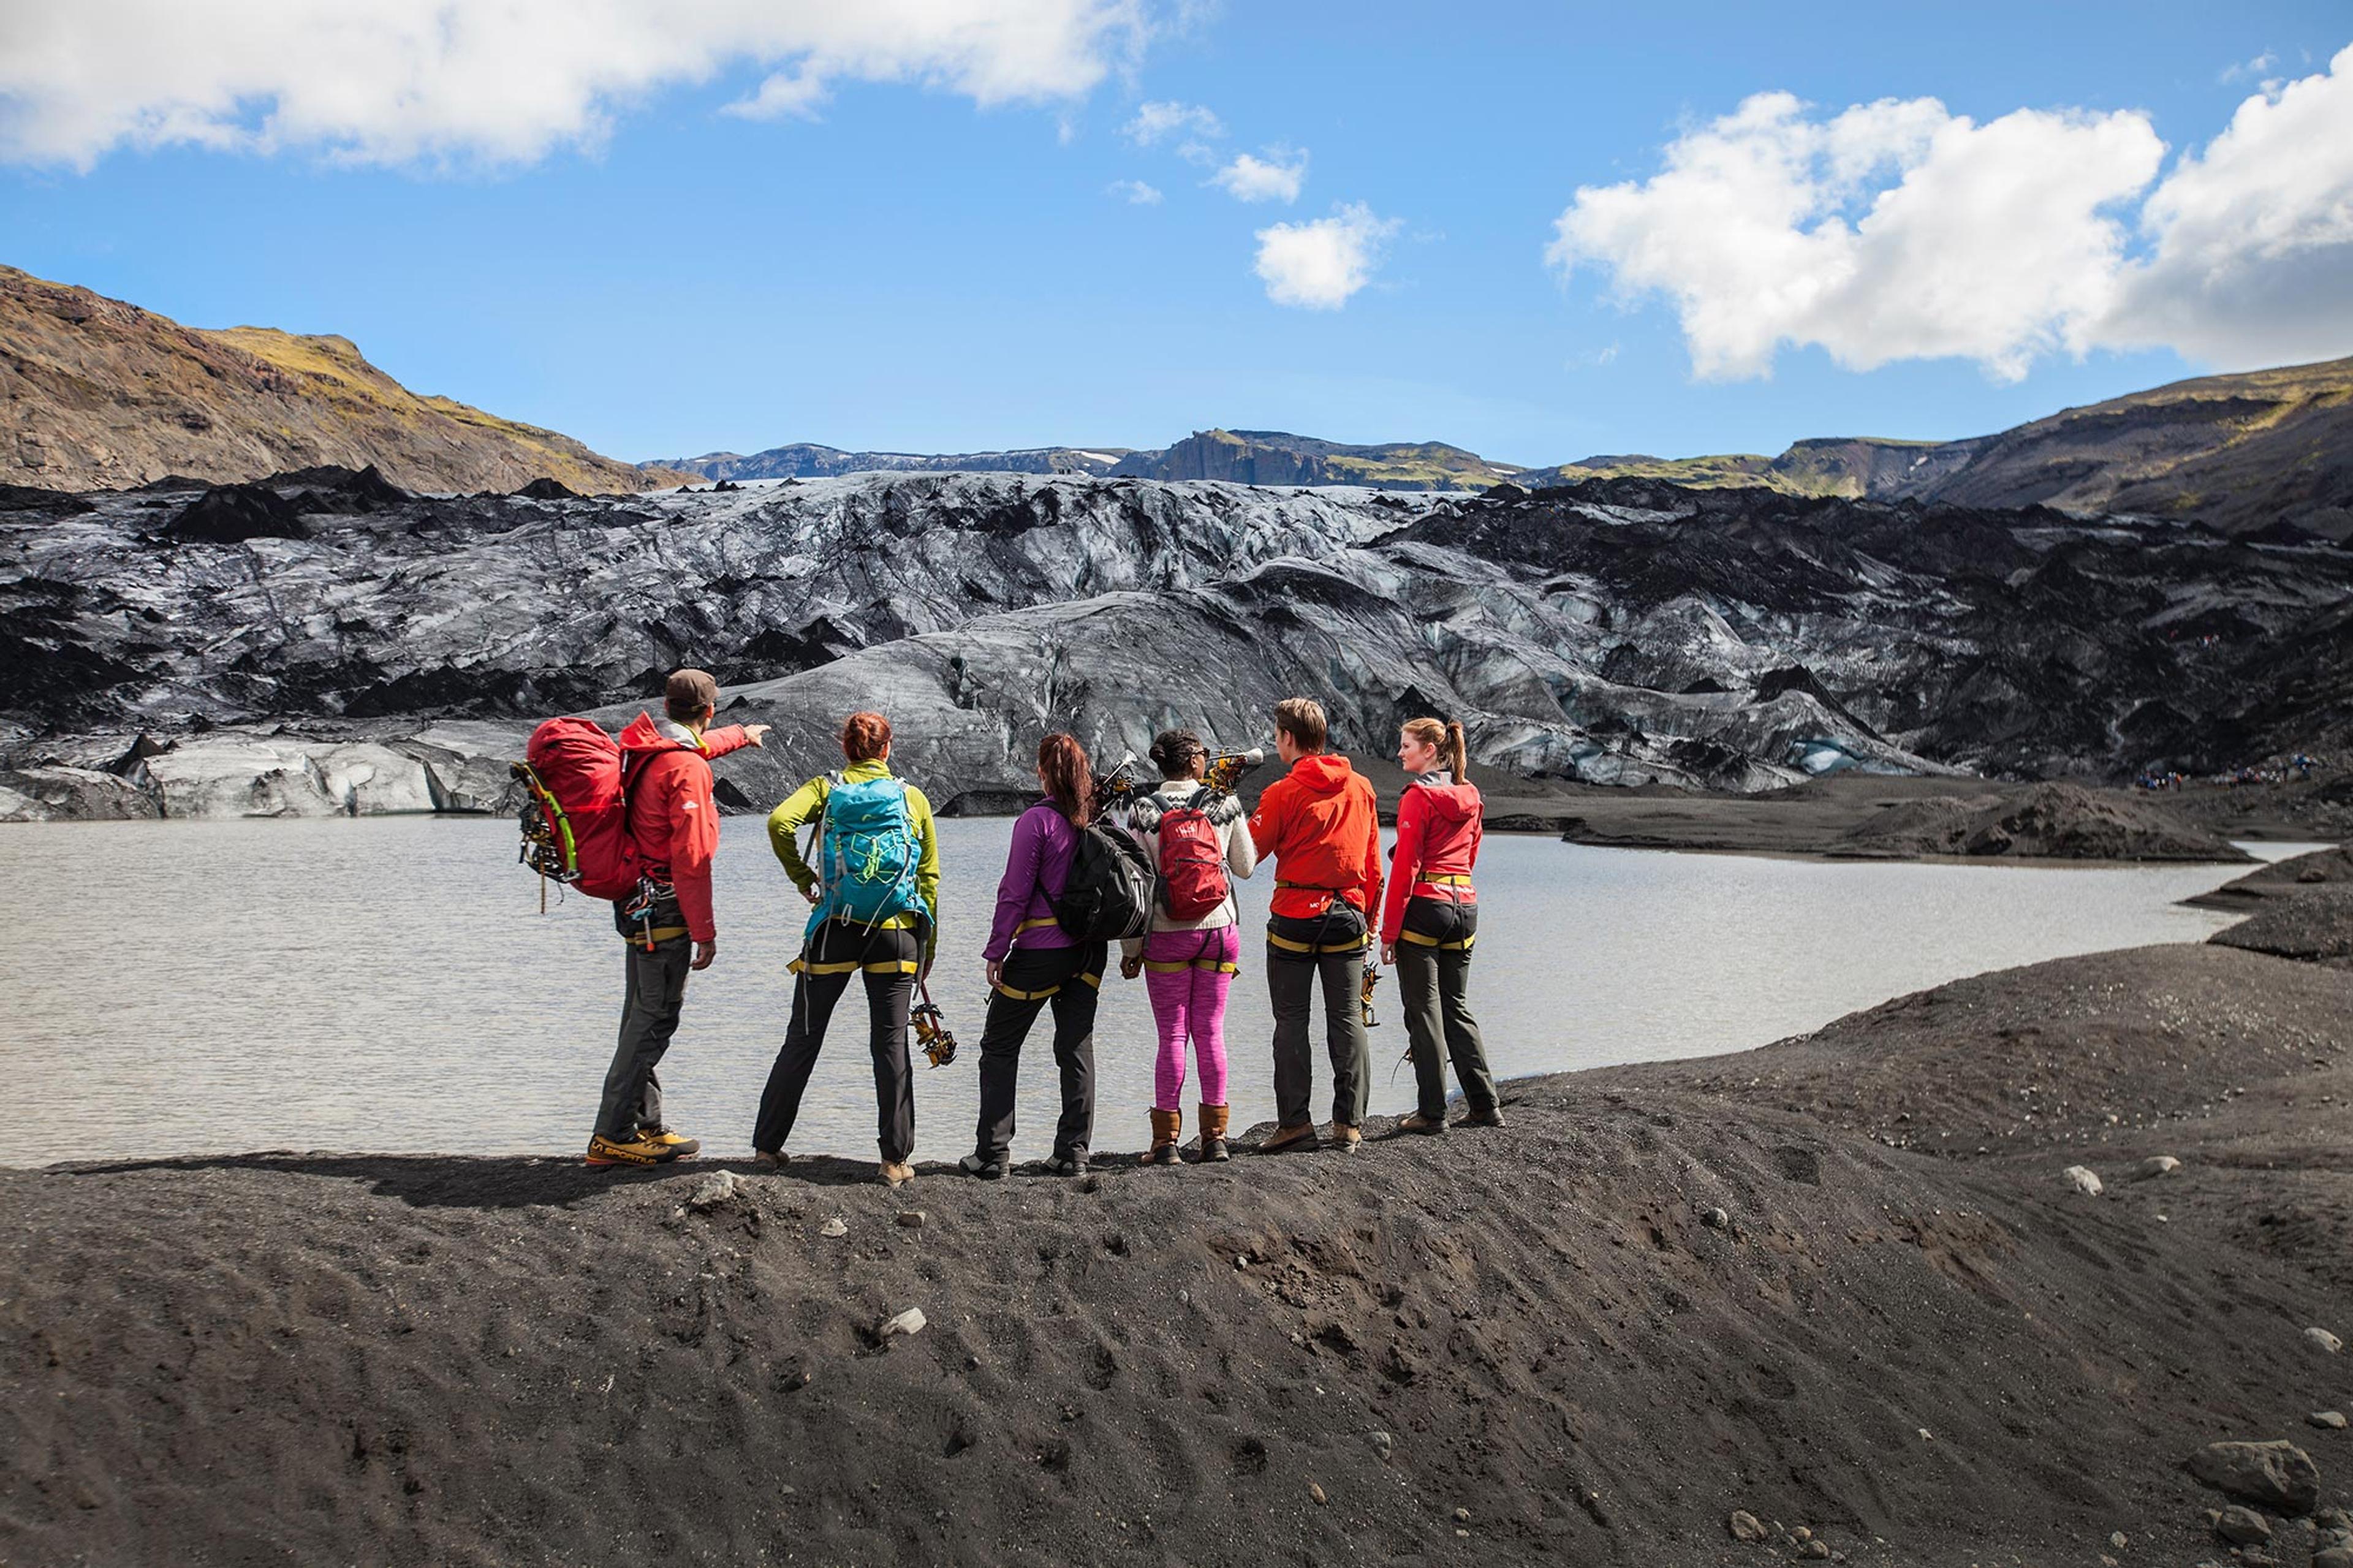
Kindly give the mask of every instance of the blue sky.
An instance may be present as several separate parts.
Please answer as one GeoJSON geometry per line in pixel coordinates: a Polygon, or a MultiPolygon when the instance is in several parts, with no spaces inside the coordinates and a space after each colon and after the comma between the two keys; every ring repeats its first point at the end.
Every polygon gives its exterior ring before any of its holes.
{"type": "MultiPolygon", "coordinates": [[[[0,68],[2,260],[206,326],[255,323],[344,334],[404,383],[562,430],[630,459],[807,441],[929,452],[1071,442],[1155,447],[1208,426],[1285,428],[1347,440],[1446,438],[1509,462],[1550,463],[1598,452],[1775,451],[1805,435],[1957,437],[2221,364],[2349,354],[2339,162],[2310,161],[2314,125],[2353,131],[2330,62],[2353,38],[2345,4],[2144,4],[1821,5],[1237,5],[1158,17],[1100,48],[1099,67],[983,107],[968,80],[871,80],[839,67],[809,113],[731,114],[776,63],[720,50],[712,74],[603,96],[601,135],[484,152],[467,125],[407,157],[385,128],[268,134],[267,71],[249,61],[200,63],[245,86],[237,110],[190,142],[145,100],[139,132],[112,136],[26,50],[0,68]],[[1649,188],[1672,145],[1695,163],[1766,140],[1813,166],[1810,216],[1862,228],[1862,241],[1772,248],[1709,232],[1743,187],[1649,188]],[[1279,303],[1255,267],[1264,229],[1328,221],[1358,204],[1371,240],[1366,279],[1331,309],[1279,303]],[[1947,218],[2020,163],[2086,170],[2042,223],[1997,204],[1960,235],[1922,225],[1871,238],[1865,214],[1911,170],[1947,218]],[[1944,106],[1864,127],[1878,174],[1822,174],[1849,106],[1928,99],[1944,106]],[[1297,199],[1243,202],[1209,181],[1241,153],[1295,167],[1304,153],[1297,199]],[[2266,92],[2281,105],[2269,131],[2175,185],[2161,184],[2266,92]],[[2012,264],[2044,229],[2119,223],[2123,260],[2066,254],[2012,264]],[[2245,213],[2306,204],[2308,222],[2263,254],[2215,256],[2245,213]],[[1632,186],[1613,214],[1592,213],[1568,258],[1546,257],[1579,187],[1632,186]],[[1144,103],[1194,105],[1215,117],[1144,144],[1128,131],[1144,103]],[[1762,130],[1709,134],[1755,94],[1799,100],[1762,130]],[[2025,110],[2047,111],[1973,159],[1967,132],[2025,110]],[[1694,330],[1661,290],[1686,289],[1717,326],[1694,330]]],[[[55,23],[54,58],[85,46],[55,23]]]]}

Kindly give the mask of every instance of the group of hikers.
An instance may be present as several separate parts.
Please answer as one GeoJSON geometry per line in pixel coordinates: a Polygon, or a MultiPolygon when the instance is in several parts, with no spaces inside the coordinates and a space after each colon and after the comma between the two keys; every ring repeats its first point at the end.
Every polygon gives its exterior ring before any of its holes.
{"type": "MultiPolygon", "coordinates": [[[[1386,875],[1373,784],[1328,746],[1328,720],[1318,702],[1293,697],[1273,708],[1276,750],[1286,768],[1247,814],[1202,739],[1187,729],[1159,733],[1148,751],[1159,781],[1101,787],[1083,746],[1067,732],[1046,735],[1036,753],[1039,796],[1016,821],[983,955],[990,998],[978,1047],[980,1108],[965,1173],[999,1180],[1009,1166],[1020,1050],[1041,1013],[1050,1012],[1061,1106],[1046,1169],[1071,1176],[1088,1168],[1094,1121],[1094,1023],[1112,943],[1074,910],[1109,854],[1144,862],[1148,907],[1118,939],[1120,974],[1145,978],[1158,1039],[1147,1163],[1181,1163],[1188,1050],[1197,1077],[1198,1161],[1229,1158],[1226,1008],[1243,949],[1235,885],[1271,861],[1276,879],[1265,939],[1278,1127],[1257,1146],[1261,1153],[1360,1143],[1370,1087],[1363,992],[1367,963],[1395,967],[1409,1036],[1419,1103],[1398,1125],[1409,1133],[1445,1132],[1449,1059],[1466,1104],[1455,1126],[1500,1127],[1504,1119],[1467,991],[1479,910],[1472,879],[1482,835],[1481,794],[1468,780],[1461,725],[1418,718],[1401,727],[1397,755],[1408,776],[1386,875]],[[1311,1016],[1319,982],[1333,1093],[1330,1121],[1320,1134],[1312,1113],[1311,1016]]],[[[912,1179],[915,1132],[909,1030],[938,947],[940,856],[934,808],[921,789],[891,772],[892,726],[879,712],[851,713],[838,732],[844,767],[807,782],[773,809],[766,826],[777,859],[811,910],[794,973],[790,1021],[761,1097],[752,1143],[760,1163],[779,1169],[836,1007],[854,976],[866,990],[882,1180],[894,1186],[912,1179]]],[[[687,668],[668,678],[663,720],[641,714],[619,737],[627,783],[624,811],[638,891],[616,900],[616,926],[628,944],[626,1006],[586,1163],[600,1166],[657,1164],[698,1152],[700,1144],[666,1126],[657,1068],[679,1026],[688,973],[710,966],[717,951],[710,870],[719,835],[711,760],[765,741],[765,725],[714,727],[718,686],[708,673],[687,668]]]]}

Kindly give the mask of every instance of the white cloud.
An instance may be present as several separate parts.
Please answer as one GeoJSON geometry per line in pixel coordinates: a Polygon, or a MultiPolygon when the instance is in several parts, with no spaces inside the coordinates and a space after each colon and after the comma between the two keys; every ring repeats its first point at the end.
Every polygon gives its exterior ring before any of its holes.
{"type": "Polygon", "coordinates": [[[1248,153],[1239,154],[1209,181],[1237,199],[1249,204],[1278,199],[1287,205],[1295,202],[1301,192],[1307,169],[1307,154],[1280,148],[1268,148],[1265,160],[1248,153]]]}
{"type": "Polygon", "coordinates": [[[1666,150],[1666,170],[1648,182],[1578,190],[1547,256],[1564,268],[1588,262],[1609,268],[1622,297],[1661,292],[1675,300],[1698,374],[1704,379],[1765,375],[1782,343],[1820,343],[1845,366],[1865,370],[1901,358],[1962,355],[2015,380],[2041,349],[2079,342],[2083,324],[2103,313],[2126,234],[2106,209],[2141,189],[2157,172],[2163,148],[2144,117],[2130,112],[2094,116],[2021,110],[1981,126],[1930,100],[1879,101],[1818,121],[1789,94],[1753,96],[1734,113],[1681,137],[1666,150]]]}
{"type": "Polygon", "coordinates": [[[527,163],[560,146],[596,142],[619,110],[668,86],[702,81],[745,62],[772,71],[733,111],[754,116],[810,113],[839,81],[909,82],[965,95],[983,106],[1076,98],[1140,50],[1154,31],[1150,0],[712,0],[684,6],[663,0],[75,0],[58,5],[10,0],[0,5],[0,159],[87,167],[111,149],[185,143],[227,150],[313,148],[353,161],[392,163],[437,159],[527,163]]]}
{"type": "Polygon", "coordinates": [[[2240,80],[2263,80],[2278,65],[2276,55],[2268,49],[2250,60],[2232,64],[2221,72],[2218,80],[2226,84],[2240,80]]]}
{"type": "Polygon", "coordinates": [[[1338,206],[1332,216],[1306,222],[1279,224],[1257,231],[1258,249],[1254,271],[1265,282],[1267,296],[1273,303],[1309,309],[1336,310],[1368,283],[1389,239],[1401,226],[1399,220],[1378,218],[1362,203],[1338,206]]]}
{"type": "Polygon", "coordinates": [[[1214,139],[1224,135],[1224,128],[1218,116],[1206,107],[1187,105],[1177,101],[1156,101],[1141,104],[1134,118],[1123,128],[1122,133],[1138,145],[1151,146],[1173,134],[1183,133],[1197,139],[1214,139]]]}
{"type": "Polygon", "coordinates": [[[2223,133],[2158,181],[2166,149],[2144,113],[2021,110],[1980,125],[1932,100],[1884,100],[1820,119],[1788,94],[1764,93],[1667,146],[1662,172],[1647,181],[1577,190],[1546,256],[1563,269],[1602,268],[1624,300],[1662,294],[1673,302],[1700,378],[1764,376],[1782,345],[1818,345],[1852,370],[1912,358],[1965,356],[2001,379],[2021,378],[2040,353],[2166,345],[2203,362],[2234,368],[2353,353],[2353,47],[2325,72],[2248,98],[2223,133]]]}
{"type": "Polygon", "coordinates": [[[2221,135],[2181,162],[2144,204],[2140,226],[2151,243],[2150,255],[2123,269],[2116,306],[2101,327],[2102,340],[2123,347],[2165,344],[2200,361],[2234,369],[2353,353],[2353,46],[2337,55],[2329,69],[2244,100],[2221,135]]]}
{"type": "Polygon", "coordinates": [[[1164,199],[1160,190],[1141,180],[1119,180],[1112,183],[1106,189],[1108,194],[1120,197],[1131,205],[1159,205],[1164,199]]]}

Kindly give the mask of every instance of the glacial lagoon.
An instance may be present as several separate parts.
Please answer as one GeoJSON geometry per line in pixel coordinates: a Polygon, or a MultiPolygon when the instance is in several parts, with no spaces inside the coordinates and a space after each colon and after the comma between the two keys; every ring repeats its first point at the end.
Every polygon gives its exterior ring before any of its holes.
{"type": "MultiPolygon", "coordinates": [[[[0,879],[32,929],[0,958],[11,1006],[0,1031],[0,1064],[40,1139],[12,1163],[263,1149],[575,1154],[583,1146],[614,1036],[622,974],[608,905],[554,897],[543,916],[536,879],[513,863],[515,828],[503,817],[15,826],[0,831],[0,879]]],[[[1763,1045],[1893,996],[1985,970],[2106,948],[2205,939],[2231,918],[2178,905],[2244,868],[1857,863],[1588,848],[1535,836],[1489,838],[1478,873],[1483,909],[1472,992],[1499,1076],[1710,1054],[1763,1045]]],[[[775,862],[756,818],[730,820],[718,864],[719,962],[691,981],[684,1026],[662,1070],[671,1121],[721,1157],[746,1154],[754,1106],[785,1024],[804,907],[775,862]]],[[[979,953],[1010,824],[1000,819],[942,822],[945,879],[942,949],[931,988],[965,1048],[947,1068],[917,1068],[918,1159],[950,1160],[970,1147],[985,989],[979,953]]],[[[1144,987],[1107,976],[1098,1032],[1098,1150],[1141,1149],[1151,1090],[1153,1038],[1144,987]]],[[[852,994],[820,1060],[794,1149],[871,1158],[874,1110],[861,999],[852,994]]],[[[1228,1021],[1237,1129],[1271,1116],[1261,944],[1248,939],[1228,1021]]],[[[1393,982],[1384,976],[1373,1037],[1375,1114],[1398,1113],[1412,1102],[1393,982]]],[[[1042,1156],[1053,1114],[1053,1071],[1043,1017],[1025,1056],[1018,1158],[1042,1156]]],[[[1242,885],[1245,932],[1261,929],[1270,878],[1242,885]]],[[[1328,1079],[1318,1067],[1318,1118],[1328,1109],[1328,1079]]],[[[2266,858],[2308,847],[2267,845],[2266,858]]]]}

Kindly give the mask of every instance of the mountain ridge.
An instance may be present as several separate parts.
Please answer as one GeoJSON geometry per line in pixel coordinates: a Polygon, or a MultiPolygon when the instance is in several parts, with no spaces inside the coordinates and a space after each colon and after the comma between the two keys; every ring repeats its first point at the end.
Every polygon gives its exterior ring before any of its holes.
{"type": "Polygon", "coordinates": [[[830,477],[857,472],[1001,472],[1429,491],[1541,490],[1604,479],[1662,480],[1695,489],[1761,488],[1797,497],[1940,502],[1976,508],[2051,507],[2076,517],[2124,513],[2205,522],[2229,533],[2257,533],[2281,526],[2331,539],[2353,539],[2353,358],[2183,380],[2056,413],[2001,432],[1936,443],[1861,437],[1805,437],[1776,457],[1737,453],[1668,458],[1625,453],[1533,468],[1501,463],[1445,441],[1347,443],[1271,429],[1201,428],[1163,448],[1055,446],[962,454],[849,451],[809,443],[629,465],[596,453],[571,437],[402,386],[342,335],[300,335],[268,327],[193,329],[133,305],[0,267],[0,483],[68,491],[132,487],[173,475],[227,484],[315,468],[376,468],[392,484],[416,491],[506,491],[545,478],[575,491],[639,490],[707,480],[830,477]]]}
{"type": "Polygon", "coordinates": [[[171,475],[229,483],[312,467],[375,468],[395,485],[423,491],[506,491],[544,477],[580,491],[637,490],[689,478],[607,458],[566,435],[502,418],[450,398],[414,393],[369,362],[348,337],[299,334],[266,327],[191,328],[128,302],[0,267],[0,482],[69,491],[133,487],[171,475]]]}
{"type": "Polygon", "coordinates": [[[2123,512],[2206,521],[2228,532],[2253,531],[2283,521],[2331,539],[2353,536],[2353,357],[2245,373],[2195,377],[2055,413],[2004,431],[1940,442],[1858,436],[1801,437],[1778,456],[1736,453],[1667,458],[1643,454],[1599,455],[1539,468],[1498,463],[1461,447],[1436,441],[1351,444],[1274,430],[1208,428],[1163,448],[1050,447],[960,456],[849,452],[797,443],[742,459],[732,453],[662,461],[714,479],[776,476],[732,467],[804,453],[830,454],[840,462],[790,470],[806,475],[872,471],[1084,473],[1168,480],[1206,479],[1266,486],[1350,486],[1413,490],[1560,488],[1599,479],[1655,479],[1694,488],[1765,488],[1793,496],[1880,500],[1916,500],[1989,509],[2048,505],[2074,516],[2123,512]]]}

